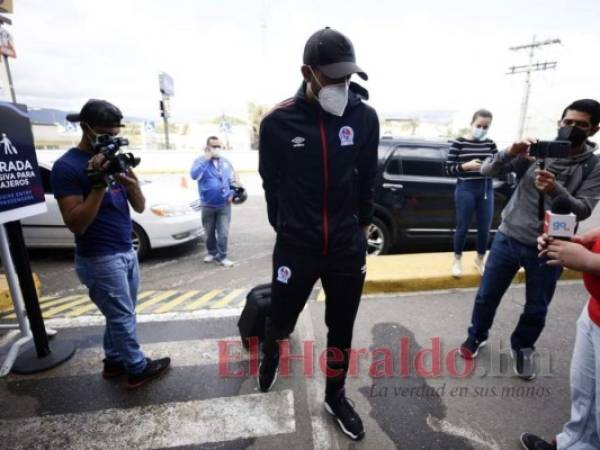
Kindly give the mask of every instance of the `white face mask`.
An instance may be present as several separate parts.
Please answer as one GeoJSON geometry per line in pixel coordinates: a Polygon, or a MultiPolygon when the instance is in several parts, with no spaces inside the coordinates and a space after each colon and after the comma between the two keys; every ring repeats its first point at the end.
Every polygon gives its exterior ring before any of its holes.
{"type": "Polygon", "coordinates": [[[311,68],[310,68],[314,78],[321,87],[317,97],[322,109],[336,116],[341,117],[344,112],[348,102],[349,85],[348,81],[336,84],[324,86],[321,85],[311,68]]]}
{"type": "Polygon", "coordinates": [[[487,130],[482,128],[473,127],[472,129],[472,133],[473,137],[477,140],[482,140],[486,137],[487,133],[487,130]]]}
{"type": "Polygon", "coordinates": [[[221,149],[215,148],[211,148],[211,153],[214,159],[215,158],[219,158],[221,155],[221,149]]]}

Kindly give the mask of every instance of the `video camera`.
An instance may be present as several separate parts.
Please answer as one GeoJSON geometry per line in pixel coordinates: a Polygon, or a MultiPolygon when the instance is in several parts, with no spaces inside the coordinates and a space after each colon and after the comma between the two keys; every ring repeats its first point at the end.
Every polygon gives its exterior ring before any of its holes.
{"type": "Polygon", "coordinates": [[[95,150],[99,153],[103,154],[109,163],[104,173],[108,175],[113,175],[119,173],[127,173],[129,169],[137,166],[141,161],[141,159],[136,157],[131,153],[119,153],[121,147],[129,145],[128,139],[120,137],[105,134],[98,136],[95,150]]]}
{"type": "Polygon", "coordinates": [[[537,159],[553,158],[560,159],[568,158],[570,150],[572,145],[570,141],[564,140],[556,140],[552,141],[539,141],[536,143],[531,145],[529,151],[529,155],[537,159]]]}

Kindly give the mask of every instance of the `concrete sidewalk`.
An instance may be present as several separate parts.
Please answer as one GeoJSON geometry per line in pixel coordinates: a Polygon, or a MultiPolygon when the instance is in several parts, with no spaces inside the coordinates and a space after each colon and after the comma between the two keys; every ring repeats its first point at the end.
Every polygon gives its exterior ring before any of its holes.
{"type": "MultiPolygon", "coordinates": [[[[426,291],[441,289],[475,287],[479,285],[481,277],[473,265],[476,256],[475,252],[465,252],[463,256],[463,276],[457,279],[451,276],[451,268],[453,257],[453,252],[433,253],[386,255],[367,257],[367,276],[364,289],[364,293],[384,293],[426,291]]],[[[561,279],[581,279],[581,273],[565,270],[561,279]]],[[[520,271],[515,278],[515,283],[525,283],[525,274],[520,271]]]]}

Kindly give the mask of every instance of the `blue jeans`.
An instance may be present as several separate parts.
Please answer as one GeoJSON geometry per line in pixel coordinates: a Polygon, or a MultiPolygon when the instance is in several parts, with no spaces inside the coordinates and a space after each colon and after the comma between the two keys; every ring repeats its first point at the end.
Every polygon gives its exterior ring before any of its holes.
{"type": "Polygon", "coordinates": [[[134,250],[124,253],[119,253],[94,257],[86,257],[76,256],[75,261],[76,272],[80,280],[89,289],[89,296],[106,318],[106,326],[103,341],[106,359],[113,362],[122,362],[129,373],[137,374],[145,369],[146,361],[137,339],[136,330],[136,316],[135,311],[139,281],[139,269],[137,256],[134,250]]]}
{"type": "Polygon", "coordinates": [[[231,205],[218,208],[202,207],[202,221],[206,237],[206,245],[208,253],[213,256],[218,261],[225,259],[227,255],[227,249],[229,229],[231,218],[231,205]]]}
{"type": "Polygon", "coordinates": [[[478,291],[475,300],[469,332],[469,336],[481,341],[487,339],[498,306],[504,294],[510,285],[520,266],[524,267],[526,275],[526,302],[518,323],[511,337],[511,346],[513,350],[528,349],[534,349],[536,342],[544,328],[546,315],[555,290],[556,284],[562,272],[562,268],[545,265],[538,257],[538,251],[536,247],[525,245],[498,231],[495,237],[487,260],[483,277],[478,291]]]}
{"type": "Polygon", "coordinates": [[[571,365],[570,381],[571,385],[571,417],[557,438],[557,449],[562,450],[595,450],[600,449],[600,397],[600,328],[590,320],[587,304],[577,323],[577,333],[571,365]]]}
{"type": "Polygon", "coordinates": [[[484,255],[487,249],[489,237],[489,233],[492,221],[494,209],[494,200],[493,183],[491,179],[482,179],[478,180],[457,180],[455,192],[456,222],[456,228],[454,238],[454,254],[461,255],[464,249],[467,234],[473,215],[476,214],[477,220],[477,243],[476,247],[478,255],[484,255]]]}

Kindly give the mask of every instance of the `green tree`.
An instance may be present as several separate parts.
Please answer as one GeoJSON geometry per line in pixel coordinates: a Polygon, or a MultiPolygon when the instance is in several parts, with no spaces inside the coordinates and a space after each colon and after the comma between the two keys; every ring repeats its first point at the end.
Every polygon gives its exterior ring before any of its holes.
{"type": "Polygon", "coordinates": [[[258,149],[260,123],[265,114],[269,111],[270,108],[267,105],[250,102],[248,105],[248,118],[252,129],[251,146],[252,149],[258,149]]]}

